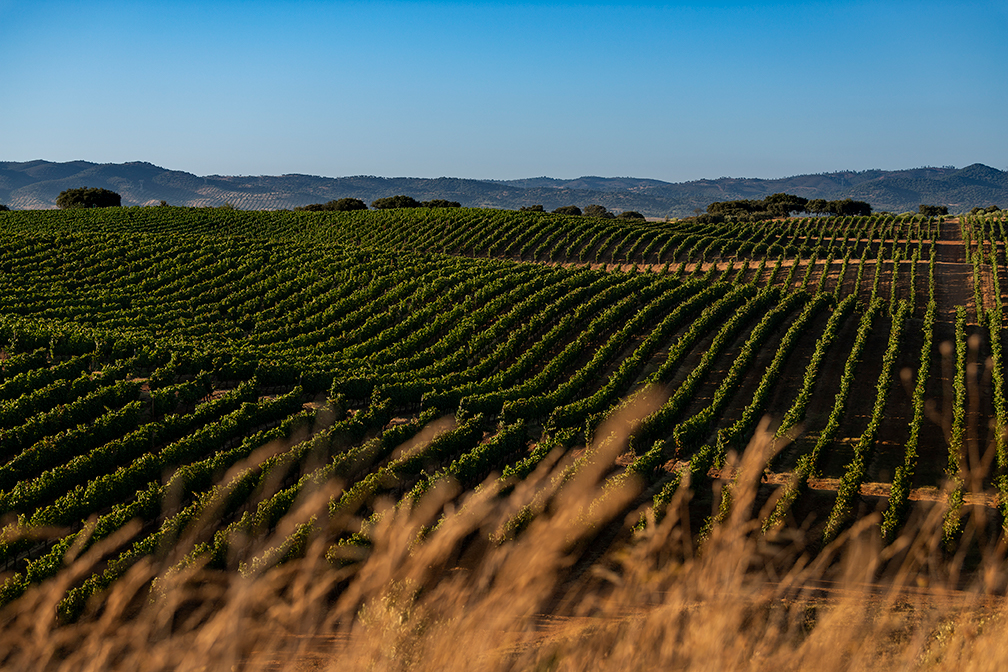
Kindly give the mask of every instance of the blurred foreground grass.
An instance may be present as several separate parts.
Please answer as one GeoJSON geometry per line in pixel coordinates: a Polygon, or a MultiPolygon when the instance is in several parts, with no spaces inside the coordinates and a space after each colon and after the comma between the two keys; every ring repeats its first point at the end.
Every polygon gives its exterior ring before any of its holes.
{"type": "MultiPolygon", "coordinates": [[[[770,438],[764,435],[733,461],[716,487],[731,487],[731,502],[699,543],[689,524],[686,487],[663,517],[595,555],[592,544],[609,528],[629,529],[619,517],[641,487],[629,478],[605,487],[607,470],[623,446],[616,440],[586,451],[576,469],[556,455],[513,489],[494,480],[459,499],[450,484],[436,487],[411,509],[377,501],[370,549],[332,544],[361,520],[333,519],[328,529],[309,540],[304,556],[268,569],[228,572],[197,565],[169,573],[175,559],[166,554],[138,563],[75,623],[59,624],[55,607],[74,580],[93,571],[122,541],[113,537],[96,544],[53,579],[33,589],[0,613],[0,659],[4,670],[348,670],[817,669],[1004,669],[1008,662],[1008,626],[1002,594],[1008,575],[1002,545],[981,546],[981,555],[964,574],[965,556],[950,556],[942,546],[943,506],[916,518],[891,545],[880,542],[878,516],[865,517],[813,557],[797,529],[763,532],[755,505],[770,438]],[[537,513],[522,531],[503,533],[517,514],[532,507],[537,513]]],[[[337,483],[303,496],[263,548],[268,549],[304,521],[323,512],[337,483]]],[[[983,506],[967,512],[963,533],[981,535],[988,525],[983,506]]]]}

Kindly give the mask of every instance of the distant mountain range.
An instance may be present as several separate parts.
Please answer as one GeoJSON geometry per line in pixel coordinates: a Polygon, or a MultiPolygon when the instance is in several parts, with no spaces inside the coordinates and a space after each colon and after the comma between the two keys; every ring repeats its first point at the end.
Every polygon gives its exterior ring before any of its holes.
{"type": "Polygon", "coordinates": [[[777,179],[722,178],[673,183],[650,179],[585,177],[569,180],[544,177],[505,181],[476,180],[457,178],[389,178],[366,176],[333,178],[294,174],[278,176],[203,176],[162,168],[149,163],[99,164],[83,161],[59,163],[40,160],[25,162],[0,162],[0,203],[15,209],[54,208],[57,195],[67,188],[102,187],[120,193],[123,205],[156,205],[162,200],[180,206],[219,206],[228,203],[242,209],[284,209],[346,197],[357,197],[368,203],[377,198],[402,194],[421,200],[444,199],[462,202],[463,206],[511,209],[539,203],[548,211],[564,205],[600,204],[614,211],[634,210],[650,217],[685,217],[715,201],[762,198],[772,193],[785,192],[811,198],[834,200],[848,197],[869,202],[876,211],[915,212],[920,204],[947,205],[952,213],[993,204],[1008,208],[1008,172],[977,163],[961,169],[929,167],[895,171],[874,170],[801,175],[777,179]]]}

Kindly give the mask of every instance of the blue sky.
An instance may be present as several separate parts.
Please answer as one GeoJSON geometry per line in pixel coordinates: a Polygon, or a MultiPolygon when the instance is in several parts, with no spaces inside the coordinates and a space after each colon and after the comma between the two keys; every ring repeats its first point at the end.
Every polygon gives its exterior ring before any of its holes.
{"type": "Polygon", "coordinates": [[[778,177],[808,172],[983,163],[1008,170],[1008,2],[801,2],[582,3],[320,2],[30,2],[0,0],[0,160],[144,161],[199,174],[309,174],[495,178],[598,175],[648,177],[673,181],[721,177],[778,177]]]}

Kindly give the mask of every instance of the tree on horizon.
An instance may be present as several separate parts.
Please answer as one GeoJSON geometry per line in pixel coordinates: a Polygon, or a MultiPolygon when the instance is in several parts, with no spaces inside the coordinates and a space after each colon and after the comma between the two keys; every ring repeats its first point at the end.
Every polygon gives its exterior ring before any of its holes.
{"type": "Polygon", "coordinates": [[[55,202],[60,209],[106,207],[121,207],[121,197],[118,193],[102,188],[92,188],[82,187],[75,189],[67,189],[60,193],[55,202]]]}

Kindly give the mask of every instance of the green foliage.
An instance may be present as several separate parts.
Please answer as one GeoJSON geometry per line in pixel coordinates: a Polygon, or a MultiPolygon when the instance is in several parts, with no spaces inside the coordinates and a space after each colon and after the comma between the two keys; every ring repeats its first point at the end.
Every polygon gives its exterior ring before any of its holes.
{"type": "Polygon", "coordinates": [[[773,218],[788,217],[794,214],[805,212],[838,216],[866,216],[871,214],[872,209],[869,203],[848,198],[836,201],[826,201],[822,199],[814,199],[810,201],[801,197],[784,193],[777,193],[760,200],[745,199],[741,200],[714,202],[707,207],[707,218],[697,217],[698,221],[713,223],[727,219],[756,221],[773,218]]]}
{"type": "Polygon", "coordinates": [[[749,337],[737,354],[729,370],[715,391],[712,399],[700,412],[683,421],[674,429],[673,436],[677,454],[689,452],[705,439],[717,417],[737,390],[742,378],[758,353],[764,347],[764,342],[776,328],[796,307],[807,302],[809,298],[804,292],[796,292],[786,296],[779,304],[768,311],[752,331],[749,337]]]}
{"type": "Polygon", "coordinates": [[[371,203],[371,207],[378,210],[402,208],[414,208],[421,207],[421,203],[411,197],[403,195],[394,196],[376,199],[371,203]]]}
{"type": "Polygon", "coordinates": [[[708,205],[706,210],[707,214],[715,218],[745,220],[756,220],[790,216],[791,212],[801,213],[805,210],[807,202],[804,198],[783,193],[777,193],[760,200],[745,199],[741,200],[715,202],[708,205]]]}
{"type": "Polygon", "coordinates": [[[570,205],[568,206],[562,206],[555,209],[552,213],[559,214],[575,216],[580,216],[582,213],[581,209],[574,205],[570,205]]]}
{"type": "MultiPolygon", "coordinates": [[[[859,438],[854,450],[854,458],[846,468],[838,487],[836,500],[823,533],[823,541],[827,543],[833,540],[850,517],[854,498],[860,491],[884,415],[893,378],[896,359],[898,355],[904,332],[905,321],[910,308],[906,302],[901,302],[897,314],[893,316],[892,325],[886,350],[883,356],[882,367],[876,386],[876,395],[871,417],[867,427],[859,438]]],[[[886,527],[886,532],[892,534],[892,527],[886,527]]],[[[905,473],[903,479],[910,478],[905,473]]]]}
{"type": "Polygon", "coordinates": [[[729,449],[743,448],[760,417],[770,396],[774,392],[783,372],[787,359],[808,327],[810,322],[827,306],[828,301],[823,295],[817,295],[815,299],[807,303],[801,313],[788,330],[778,347],[773,360],[766,369],[750,402],[744,410],[740,418],[728,427],[719,431],[717,435],[717,454],[722,455],[729,449]]]}
{"type": "MultiPolygon", "coordinates": [[[[581,215],[588,217],[593,217],[609,219],[613,218],[615,216],[603,206],[595,204],[586,205],[581,215]]],[[[564,213],[567,214],[578,214],[576,213],[564,213]]]]}
{"type": "Polygon", "coordinates": [[[936,305],[934,301],[930,301],[924,318],[923,331],[924,336],[920,354],[920,363],[911,400],[913,411],[913,416],[909,424],[909,437],[904,448],[904,463],[897,468],[893,478],[888,505],[881,528],[883,537],[891,542],[904,521],[909,507],[909,495],[918,462],[918,443],[925,420],[924,415],[925,396],[928,378],[930,372],[936,305]]]}
{"type": "Polygon", "coordinates": [[[61,192],[55,202],[60,209],[81,208],[94,208],[117,207],[121,206],[121,197],[118,193],[102,188],[92,188],[83,187],[75,189],[68,189],[61,192]]]}
{"type": "MultiPolygon", "coordinates": [[[[769,308],[779,297],[778,290],[766,290],[759,293],[728,318],[716,333],[709,347],[703,354],[699,363],[695,366],[675,392],[663,405],[660,409],[643,420],[633,437],[634,446],[640,443],[648,444],[674,428],[674,424],[705,378],[716,360],[736,335],[756,314],[769,308]]],[[[665,365],[652,375],[652,382],[660,382],[668,378],[674,369],[665,365]]],[[[714,319],[714,312],[706,312],[697,320],[714,319]]],[[[750,290],[747,286],[735,290],[740,292],[750,290]]],[[[676,444],[677,453],[680,446],[676,444]]]]}
{"type": "Polygon", "coordinates": [[[802,197],[784,193],[775,193],[763,199],[762,203],[767,211],[779,217],[788,217],[794,214],[798,214],[806,211],[808,200],[802,197]]]}
{"type": "Polygon", "coordinates": [[[423,201],[420,203],[420,207],[431,208],[457,208],[461,207],[461,203],[457,201],[451,201],[443,199],[432,199],[434,200],[423,201]]]}
{"type": "MultiPolygon", "coordinates": [[[[0,509],[28,528],[44,525],[67,529],[43,550],[13,537],[0,542],[0,560],[14,569],[0,595],[7,601],[56,573],[79,537],[86,548],[136,518],[144,525],[131,541],[73,584],[58,612],[71,619],[137,562],[154,553],[229,570],[261,571],[297,556],[334,527],[326,515],[366,522],[329,543],[351,540],[365,554],[377,500],[410,506],[442,481],[470,489],[501,472],[507,489],[533,473],[553,451],[595,450],[604,421],[625,422],[629,445],[610,469],[612,484],[642,479],[659,515],[680,486],[705,487],[709,468],[723,465],[728,450],[742,450],[767,409],[786,409],[782,433],[804,421],[816,396],[830,416],[814,450],[785,458],[796,477],[780,502],[787,507],[843,427],[847,399],[876,384],[876,408],[881,382],[853,379],[883,299],[863,308],[842,287],[850,261],[876,258],[876,284],[886,258],[921,258],[926,250],[902,241],[932,231],[921,219],[826,217],[777,221],[661,222],[468,208],[270,212],[165,207],[4,213],[0,235],[0,440],[7,454],[0,466],[0,509]],[[287,515],[334,479],[345,485],[311,517],[292,522],[266,551],[253,556],[243,540],[261,540],[281,529],[287,515]],[[630,421],[621,420],[646,397],[658,408],[630,421]],[[630,273],[587,268],[589,261],[632,268],[630,273]],[[855,338],[850,352],[836,352],[841,332],[855,338]],[[843,257],[835,288],[824,270],[843,257]]],[[[885,534],[898,529],[919,457],[912,442],[894,481],[885,534]]],[[[993,242],[993,225],[965,224],[977,273],[997,272],[1001,252],[993,242]]],[[[870,436],[864,436],[861,462],[852,464],[843,491],[850,502],[870,460],[870,436]]],[[[928,290],[912,273],[910,287],[930,297],[925,329],[934,326],[935,245],[931,245],[928,290]]],[[[991,346],[996,409],[1004,406],[999,344],[991,346]]],[[[1000,326],[1000,305],[983,312],[992,336],[1000,326]]],[[[911,309],[890,287],[890,305],[905,319],[911,309]]],[[[572,460],[555,485],[559,488],[588,458],[572,460]]],[[[922,392],[915,391],[913,432],[919,434],[922,392]]],[[[515,519],[530,522],[537,510],[526,506],[515,519]]],[[[917,389],[927,377],[923,350],[917,389]]]]}
{"type": "Polygon", "coordinates": [[[826,206],[825,213],[835,216],[867,216],[871,214],[872,210],[872,206],[867,202],[855,200],[848,198],[836,201],[828,201],[826,206]]]}
{"type": "Polygon", "coordinates": [[[922,215],[929,218],[936,217],[945,216],[949,214],[948,206],[939,206],[920,204],[918,212],[922,215]]]}
{"type": "Polygon", "coordinates": [[[825,199],[818,198],[809,200],[806,205],[806,211],[810,213],[820,215],[830,213],[830,207],[828,203],[825,199]]]}
{"type": "MultiPolygon", "coordinates": [[[[795,500],[805,487],[808,478],[815,475],[820,454],[832,444],[838,432],[854,379],[855,371],[874,321],[881,311],[883,303],[880,299],[871,302],[862,315],[853,346],[847,357],[831,411],[826,423],[812,449],[798,459],[791,479],[770,515],[764,522],[764,529],[768,529],[781,521],[795,500]]],[[[805,389],[811,389],[809,382],[810,370],[807,369],[803,393],[805,389]]],[[[795,413],[791,420],[792,424],[799,417],[799,413],[795,413]]],[[[852,482],[857,479],[854,471],[848,481],[852,482]]],[[[784,432],[779,432],[777,436],[782,436],[784,432]]],[[[789,421],[786,417],[784,425],[789,421]]]]}
{"type": "Polygon", "coordinates": [[[336,200],[331,200],[326,203],[319,203],[296,207],[295,211],[344,211],[367,210],[367,205],[360,199],[350,197],[346,197],[336,200]]]}

